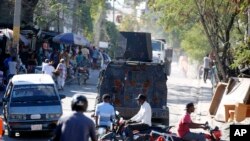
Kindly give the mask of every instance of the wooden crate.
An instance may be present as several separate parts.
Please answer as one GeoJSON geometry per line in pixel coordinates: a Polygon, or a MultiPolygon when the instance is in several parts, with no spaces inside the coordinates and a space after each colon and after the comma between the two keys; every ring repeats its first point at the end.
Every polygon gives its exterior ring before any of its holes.
{"type": "Polygon", "coordinates": [[[228,122],[229,120],[231,121],[232,119],[237,122],[241,122],[242,121],[246,119],[244,118],[250,117],[250,104],[237,103],[234,105],[224,105],[225,109],[225,122],[228,122]],[[233,116],[235,117],[230,117],[230,115],[233,116]]]}

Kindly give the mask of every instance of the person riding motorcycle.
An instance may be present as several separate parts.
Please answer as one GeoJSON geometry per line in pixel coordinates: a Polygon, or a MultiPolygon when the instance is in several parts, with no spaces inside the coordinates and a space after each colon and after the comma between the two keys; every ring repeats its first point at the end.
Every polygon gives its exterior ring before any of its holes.
{"type": "Polygon", "coordinates": [[[77,94],[73,96],[71,103],[71,108],[73,112],[69,115],[61,117],[58,122],[57,125],[54,136],[50,139],[53,141],[88,141],[90,137],[92,141],[97,141],[96,135],[95,126],[94,122],[89,118],[83,114],[87,109],[88,105],[88,101],[86,97],[82,95],[78,94],[77,94]]]}
{"type": "Polygon", "coordinates": [[[193,113],[195,109],[193,103],[188,103],[186,106],[186,113],[180,120],[178,124],[177,131],[179,137],[185,140],[200,141],[205,141],[206,139],[205,134],[201,133],[198,133],[190,132],[190,128],[194,129],[201,128],[205,129],[207,128],[205,124],[198,123],[194,123],[191,118],[191,113],[193,113]]]}
{"type": "Polygon", "coordinates": [[[138,113],[130,119],[126,121],[125,126],[125,132],[126,136],[129,141],[133,141],[133,130],[137,130],[139,131],[146,130],[150,129],[152,123],[151,122],[152,114],[152,110],[150,104],[146,101],[147,97],[145,95],[141,94],[139,94],[137,98],[136,97],[137,102],[140,106],[140,109],[138,113]]]}
{"type": "Polygon", "coordinates": [[[96,105],[95,112],[95,119],[97,128],[99,126],[105,126],[109,128],[111,128],[112,122],[115,118],[115,112],[114,107],[110,104],[111,100],[111,96],[109,94],[105,94],[102,96],[102,100],[103,102],[96,105]]]}

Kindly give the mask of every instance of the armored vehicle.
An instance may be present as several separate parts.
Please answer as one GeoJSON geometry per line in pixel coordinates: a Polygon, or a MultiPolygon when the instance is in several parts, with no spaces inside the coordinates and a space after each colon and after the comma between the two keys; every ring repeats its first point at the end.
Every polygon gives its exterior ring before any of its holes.
{"type": "MultiPolygon", "coordinates": [[[[165,71],[165,65],[161,63],[152,62],[151,36],[149,33],[131,32],[121,32],[121,36],[126,39],[126,47],[123,56],[119,56],[119,59],[115,59],[110,62],[104,70],[100,72],[99,80],[98,85],[98,97],[99,99],[103,94],[107,93],[112,96],[113,102],[115,109],[119,111],[121,115],[125,118],[129,118],[136,114],[140,108],[137,104],[135,99],[140,93],[146,95],[147,99],[151,106],[153,112],[152,117],[153,124],[156,123],[167,125],[169,124],[169,111],[167,105],[167,87],[166,83],[167,79],[167,75],[165,71]]],[[[100,103],[100,99],[96,100],[100,103]]]]}

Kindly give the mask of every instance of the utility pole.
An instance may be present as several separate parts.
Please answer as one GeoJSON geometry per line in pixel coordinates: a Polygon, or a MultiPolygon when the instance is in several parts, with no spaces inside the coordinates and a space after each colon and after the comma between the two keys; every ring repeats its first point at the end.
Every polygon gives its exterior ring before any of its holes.
{"type": "Polygon", "coordinates": [[[14,18],[13,27],[13,43],[11,49],[11,55],[16,56],[18,57],[19,47],[20,31],[20,20],[21,10],[21,6],[22,0],[15,0],[14,18]]]}

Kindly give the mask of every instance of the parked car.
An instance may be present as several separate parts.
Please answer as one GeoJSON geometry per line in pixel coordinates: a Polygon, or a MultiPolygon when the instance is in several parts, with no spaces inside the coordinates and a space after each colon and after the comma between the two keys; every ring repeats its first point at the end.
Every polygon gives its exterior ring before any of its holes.
{"type": "Polygon", "coordinates": [[[62,114],[62,108],[61,99],[66,97],[63,95],[59,95],[57,90],[56,85],[51,76],[46,74],[21,74],[19,75],[15,75],[9,82],[7,86],[6,91],[2,100],[3,102],[3,112],[5,121],[7,125],[8,134],[10,137],[14,137],[16,132],[44,131],[48,131],[49,132],[54,130],[56,126],[58,120],[62,114]]]}

